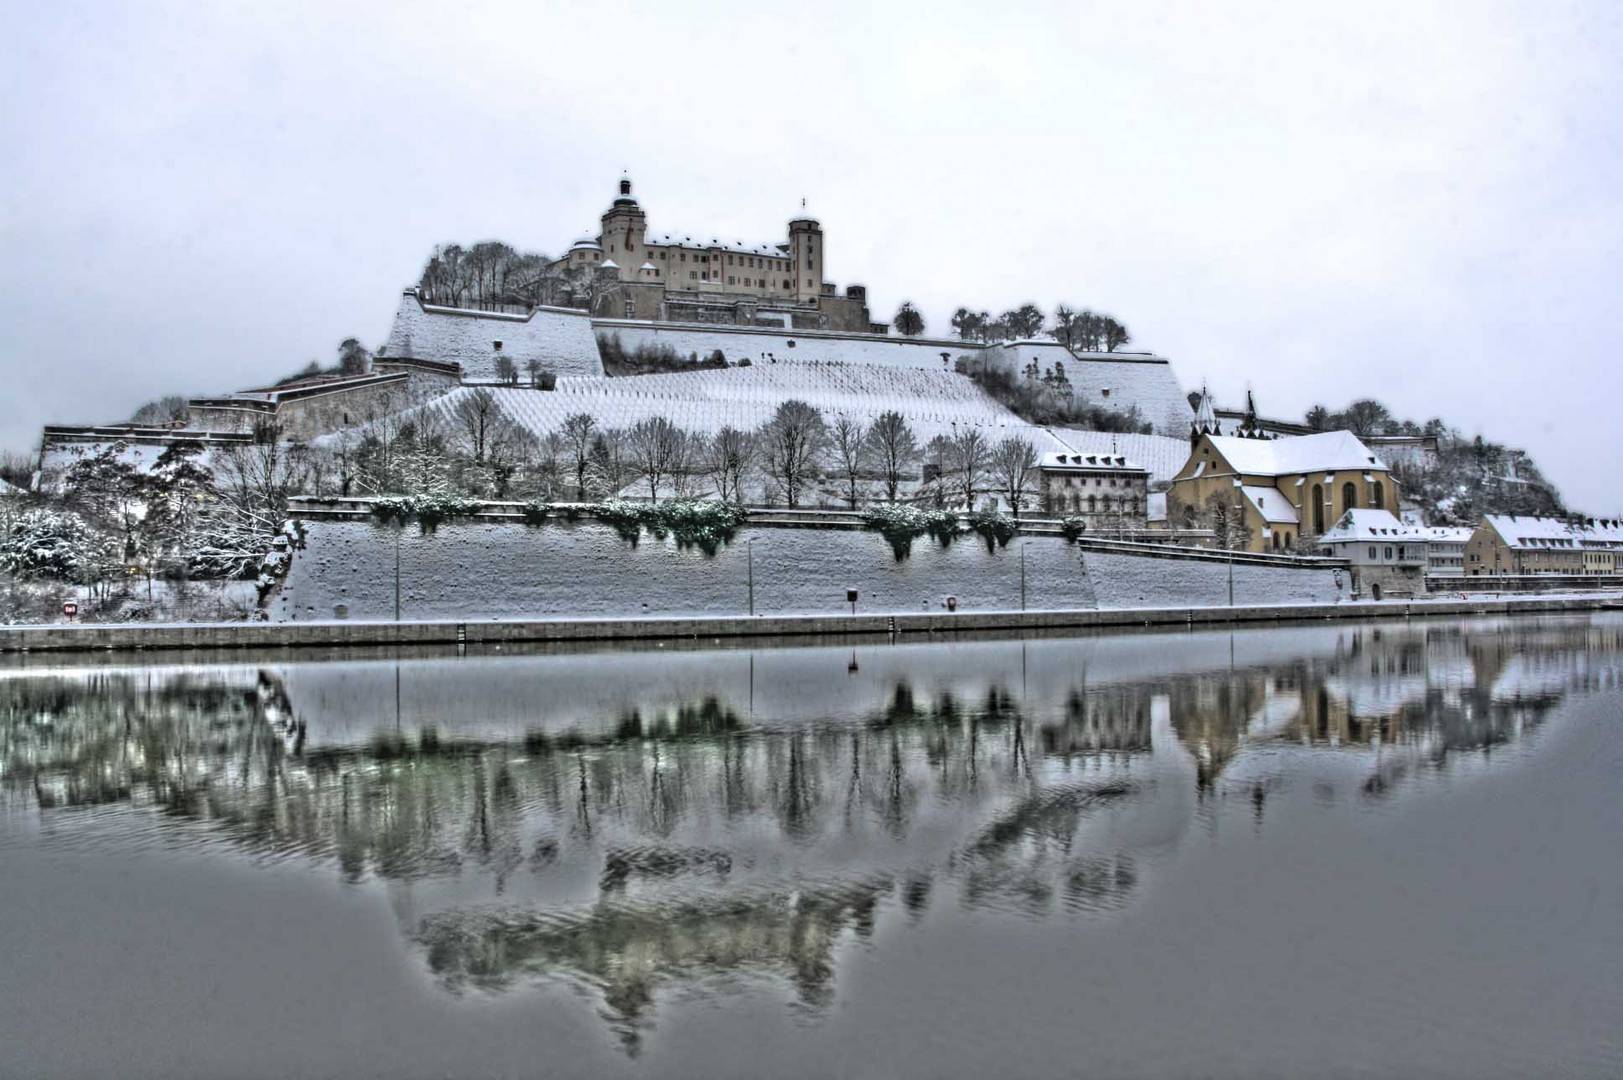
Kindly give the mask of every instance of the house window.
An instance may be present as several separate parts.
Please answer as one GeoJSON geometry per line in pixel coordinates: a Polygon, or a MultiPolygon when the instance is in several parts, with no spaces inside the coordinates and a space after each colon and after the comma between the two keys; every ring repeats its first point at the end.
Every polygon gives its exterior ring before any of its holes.
{"type": "Polygon", "coordinates": [[[1384,547],[1384,558],[1390,561],[1393,557],[1393,550],[1391,546],[1384,547]]]}
{"type": "Polygon", "coordinates": [[[496,340],[492,342],[494,350],[499,352],[503,347],[503,341],[499,340],[496,340]]]}
{"type": "Polygon", "coordinates": [[[1368,548],[1368,556],[1371,561],[1375,561],[1378,557],[1377,551],[1376,547],[1372,546],[1368,548]]]}

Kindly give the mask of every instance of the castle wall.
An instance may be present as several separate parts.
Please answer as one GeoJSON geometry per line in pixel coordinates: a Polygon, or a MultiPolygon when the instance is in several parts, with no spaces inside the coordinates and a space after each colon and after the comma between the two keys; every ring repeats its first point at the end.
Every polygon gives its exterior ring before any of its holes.
{"type": "Polygon", "coordinates": [[[1076,393],[1093,404],[1116,411],[1136,407],[1158,435],[1187,439],[1193,412],[1169,360],[1144,353],[1092,353],[1074,354],[1057,342],[1018,342],[990,347],[989,352],[1018,371],[1034,360],[1045,371],[1060,363],[1076,393]]]}
{"type": "Polygon", "coordinates": [[[731,364],[744,357],[757,365],[767,355],[787,361],[829,361],[950,370],[956,358],[978,352],[980,347],[953,340],[897,338],[812,331],[784,332],[761,328],[693,325],[595,318],[592,325],[599,335],[617,334],[628,351],[640,345],[668,345],[684,356],[694,352],[702,357],[719,348],[731,364]],[[948,354],[944,365],[942,354],[948,354]]]}
{"type": "Polygon", "coordinates": [[[424,305],[412,289],[403,294],[382,358],[413,358],[461,364],[466,382],[496,382],[496,357],[503,354],[513,361],[521,379],[525,378],[527,361],[534,359],[559,375],[603,375],[603,370],[587,312],[561,308],[537,308],[527,316],[484,312],[424,305]]]}
{"type": "MultiPolygon", "coordinates": [[[[898,562],[881,534],[866,530],[747,527],[714,557],[645,536],[635,548],[604,524],[551,522],[538,527],[483,521],[443,524],[431,535],[357,520],[308,520],[307,547],[295,555],[285,583],[269,602],[268,616],[277,621],[332,619],[340,605],[350,620],[392,619],[398,541],[401,616],[410,619],[478,619],[554,615],[747,615],[752,577],[757,615],[849,612],[845,590],[856,588],[862,613],[941,610],[946,596],[956,596],[960,611],[1020,609],[1022,561],[1029,608],[1074,609],[1226,603],[1228,566],[1219,560],[1100,552],[1049,535],[1018,539],[994,553],[973,533],[944,548],[924,536],[915,540],[910,558],[898,562]]],[[[1332,569],[1234,565],[1237,600],[1249,604],[1336,600],[1340,593],[1332,569]]]]}

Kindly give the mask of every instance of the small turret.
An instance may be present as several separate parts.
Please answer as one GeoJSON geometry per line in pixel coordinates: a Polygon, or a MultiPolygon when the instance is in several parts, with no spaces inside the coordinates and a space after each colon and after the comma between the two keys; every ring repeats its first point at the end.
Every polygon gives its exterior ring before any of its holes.
{"type": "Polygon", "coordinates": [[[1203,435],[1217,436],[1222,434],[1209,391],[1203,383],[1196,407],[1196,415],[1191,424],[1190,440],[1192,447],[1197,444],[1203,435]]]}

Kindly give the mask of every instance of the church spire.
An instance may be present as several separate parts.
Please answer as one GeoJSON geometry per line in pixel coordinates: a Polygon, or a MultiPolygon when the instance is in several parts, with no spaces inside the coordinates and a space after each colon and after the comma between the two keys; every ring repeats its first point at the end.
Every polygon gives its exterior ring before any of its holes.
{"type": "Polygon", "coordinates": [[[1191,445],[1197,444],[1202,435],[1221,435],[1221,430],[1208,388],[1203,384],[1197,400],[1195,417],[1191,424],[1191,445]]]}

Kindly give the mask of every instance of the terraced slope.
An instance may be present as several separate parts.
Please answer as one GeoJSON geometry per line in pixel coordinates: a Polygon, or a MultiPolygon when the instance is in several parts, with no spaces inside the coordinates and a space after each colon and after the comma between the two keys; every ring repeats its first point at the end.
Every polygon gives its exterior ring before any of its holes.
{"type": "MultiPolygon", "coordinates": [[[[967,426],[980,428],[992,443],[1013,434],[1028,438],[1039,452],[1072,449],[1045,429],[1025,423],[961,375],[922,369],[822,362],[778,362],[747,367],[621,378],[561,377],[554,391],[490,387],[504,412],[538,437],[560,430],[568,416],[586,412],[607,428],[627,428],[645,419],[662,416],[690,431],[712,434],[726,426],[748,430],[766,423],[783,402],[798,398],[818,408],[828,420],[843,414],[867,425],[886,411],[896,411],[905,417],[921,445],[936,435],[950,435],[967,426]]],[[[462,397],[478,391],[464,386],[424,406],[448,416],[462,397]]]]}

